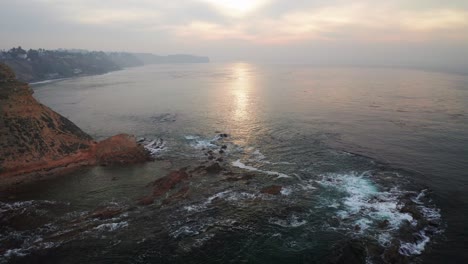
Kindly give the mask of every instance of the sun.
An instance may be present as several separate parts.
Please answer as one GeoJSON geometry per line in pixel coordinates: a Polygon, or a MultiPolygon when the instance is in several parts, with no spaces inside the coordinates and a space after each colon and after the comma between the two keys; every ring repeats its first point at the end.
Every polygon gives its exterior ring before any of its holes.
{"type": "Polygon", "coordinates": [[[223,1],[218,1],[227,8],[235,12],[242,13],[247,13],[251,11],[256,8],[256,3],[255,1],[247,0],[227,0],[223,1]]]}
{"type": "Polygon", "coordinates": [[[207,2],[213,5],[222,12],[227,15],[232,16],[243,16],[257,9],[261,6],[267,1],[263,0],[204,0],[202,1],[207,2]]]}

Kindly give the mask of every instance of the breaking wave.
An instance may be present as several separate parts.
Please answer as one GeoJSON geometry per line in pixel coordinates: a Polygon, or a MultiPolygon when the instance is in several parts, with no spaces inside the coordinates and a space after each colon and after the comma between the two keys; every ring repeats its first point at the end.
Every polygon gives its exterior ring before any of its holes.
{"type": "Polygon", "coordinates": [[[399,253],[406,256],[419,255],[424,251],[425,246],[430,240],[429,233],[442,232],[436,226],[440,225],[441,217],[438,209],[425,205],[421,200],[424,195],[425,190],[417,194],[413,192],[403,191],[396,187],[385,189],[374,183],[370,172],[356,173],[324,174],[317,182],[328,193],[328,197],[334,197],[338,194],[341,198],[335,199],[329,198],[324,201],[329,208],[334,208],[336,217],[340,224],[338,228],[343,228],[351,232],[355,235],[373,237],[381,246],[386,247],[390,246],[394,238],[400,237],[401,228],[406,227],[414,231],[410,242],[405,238],[400,238],[400,246],[399,253]],[[409,195],[416,196],[411,199],[405,199],[409,195]],[[427,225],[430,221],[433,225],[427,225]]]}

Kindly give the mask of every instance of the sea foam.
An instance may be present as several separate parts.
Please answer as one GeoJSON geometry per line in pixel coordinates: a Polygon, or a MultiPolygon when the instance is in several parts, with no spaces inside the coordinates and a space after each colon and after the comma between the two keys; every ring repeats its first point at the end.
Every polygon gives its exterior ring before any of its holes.
{"type": "Polygon", "coordinates": [[[243,163],[239,160],[237,160],[231,163],[231,164],[236,167],[247,170],[252,171],[254,171],[262,173],[269,175],[273,175],[278,177],[276,178],[291,178],[290,176],[283,173],[278,172],[274,171],[261,170],[256,168],[252,166],[247,165],[243,163]]]}

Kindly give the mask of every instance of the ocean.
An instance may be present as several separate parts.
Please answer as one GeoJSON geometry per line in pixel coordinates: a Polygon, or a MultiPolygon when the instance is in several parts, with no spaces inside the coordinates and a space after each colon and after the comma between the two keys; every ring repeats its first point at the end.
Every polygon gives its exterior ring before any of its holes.
{"type": "Polygon", "coordinates": [[[135,166],[86,168],[70,175],[20,187],[13,193],[0,195],[0,212],[7,224],[0,228],[0,244],[9,245],[0,258],[0,263],[322,263],[344,255],[350,263],[463,263],[467,261],[468,213],[468,76],[408,69],[315,67],[307,65],[268,65],[245,63],[153,65],[127,69],[103,75],[83,77],[33,85],[35,98],[71,120],[86,132],[99,140],[120,133],[133,134],[147,144],[158,142],[158,148],[154,150],[155,162],[135,166]],[[188,183],[189,196],[168,204],[159,201],[149,206],[140,206],[135,201],[151,192],[147,184],[176,169],[197,166],[207,161],[207,152],[216,154],[222,167],[246,177],[236,181],[225,174],[192,177],[188,183]],[[116,208],[124,213],[109,219],[92,219],[85,217],[98,208],[116,208]],[[281,186],[281,192],[276,196],[261,191],[272,186],[281,186]]]}

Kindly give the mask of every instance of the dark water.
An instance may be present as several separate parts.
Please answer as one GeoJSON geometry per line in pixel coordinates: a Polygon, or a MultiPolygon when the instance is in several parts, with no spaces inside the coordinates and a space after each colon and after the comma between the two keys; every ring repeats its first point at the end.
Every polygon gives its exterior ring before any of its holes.
{"type": "Polygon", "coordinates": [[[66,80],[34,86],[36,98],[67,117],[97,139],[124,132],[151,139],[163,138],[165,146],[154,163],[128,167],[105,167],[85,169],[72,175],[21,188],[1,196],[0,213],[2,224],[0,239],[1,262],[94,263],[323,263],[345,251],[350,263],[352,257],[372,263],[394,262],[461,263],[467,260],[467,226],[468,116],[468,76],[398,69],[318,68],[303,66],[271,66],[238,63],[226,64],[151,66],[130,69],[105,75],[66,80]],[[227,146],[222,166],[239,175],[253,175],[250,180],[230,181],[227,175],[210,175],[190,178],[188,198],[165,204],[158,201],[152,206],[137,206],[137,199],[152,192],[147,184],[174,169],[197,165],[206,160],[206,150],[217,152],[222,144],[227,146]],[[120,214],[108,219],[89,218],[90,213],[101,208],[120,210],[120,214]],[[277,184],[283,187],[280,195],[261,194],[260,189],[277,184]],[[229,138],[217,138],[218,133],[229,133],[229,138]]]}

